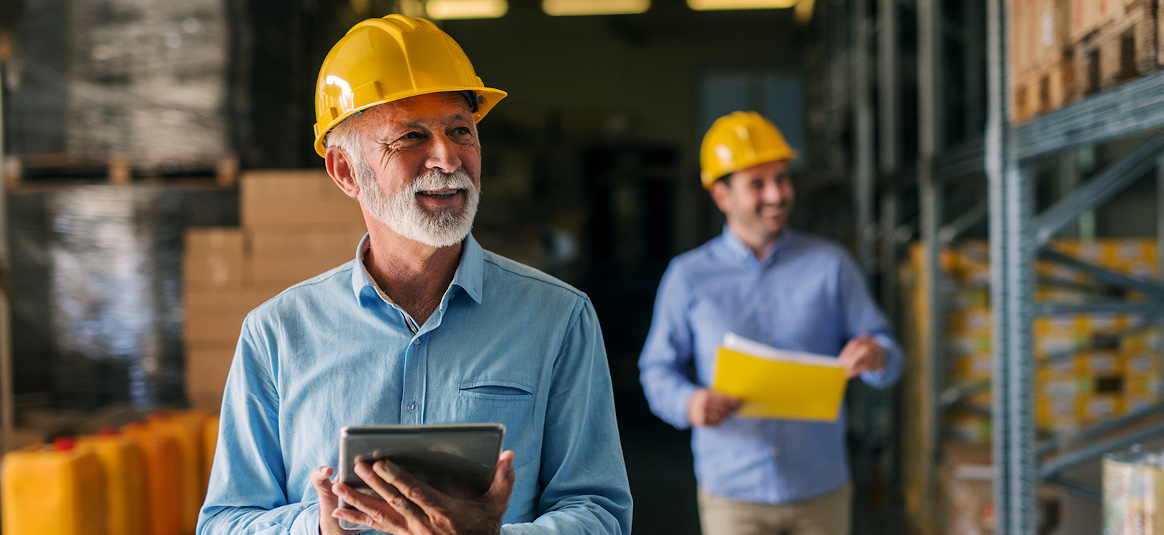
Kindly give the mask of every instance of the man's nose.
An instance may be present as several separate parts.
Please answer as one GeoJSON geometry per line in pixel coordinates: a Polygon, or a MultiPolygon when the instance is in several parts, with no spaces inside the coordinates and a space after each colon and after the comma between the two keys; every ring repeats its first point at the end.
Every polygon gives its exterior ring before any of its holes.
{"type": "Polygon", "coordinates": [[[776,204],[784,201],[786,196],[786,192],[781,186],[779,180],[766,180],[762,192],[763,200],[765,203],[776,204]]]}
{"type": "Polygon", "coordinates": [[[450,139],[442,135],[437,135],[432,138],[431,151],[425,163],[427,169],[435,169],[447,174],[455,171],[460,168],[462,163],[457,153],[456,146],[450,139]]]}

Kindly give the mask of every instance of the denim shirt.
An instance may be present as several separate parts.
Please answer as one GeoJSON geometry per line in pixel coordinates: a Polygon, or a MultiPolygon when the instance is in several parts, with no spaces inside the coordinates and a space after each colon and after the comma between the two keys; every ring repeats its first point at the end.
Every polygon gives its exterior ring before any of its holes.
{"type": "MultiPolygon", "coordinates": [[[[786,229],[767,260],[760,259],[726,227],[723,234],[673,260],[662,278],[657,296],[652,324],[639,362],[641,382],[653,413],[679,429],[688,428],[687,406],[696,389],[710,384],[716,365],[716,350],[727,331],[780,348],[836,356],[853,337],[869,333],[887,352],[887,364],[882,370],[860,375],[867,384],[880,388],[895,383],[901,372],[902,358],[887,322],[871,298],[856,264],[838,245],[786,229]]],[[[845,418],[844,410],[836,422],[812,422],[732,417],[718,426],[693,428],[692,443],[697,481],[704,491],[727,498],[756,503],[786,503],[824,495],[845,485],[850,480],[844,442],[845,418]]]]}
{"type": "Polygon", "coordinates": [[[588,296],[541,272],[485,251],[469,236],[455,276],[436,311],[418,329],[403,310],[383,298],[359,258],[288,289],[252,311],[244,321],[224,393],[219,435],[207,497],[199,518],[197,534],[318,534],[319,499],[308,477],[315,468],[337,465],[339,430],[344,426],[501,422],[507,427],[503,447],[515,451],[516,481],[504,516],[502,533],[630,533],[631,499],[615,418],[611,380],[600,328],[588,296]]]}

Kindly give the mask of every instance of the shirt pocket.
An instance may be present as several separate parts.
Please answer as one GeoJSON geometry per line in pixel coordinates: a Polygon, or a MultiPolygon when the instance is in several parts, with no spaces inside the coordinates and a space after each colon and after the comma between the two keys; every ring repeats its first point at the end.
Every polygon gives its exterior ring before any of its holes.
{"type": "Polygon", "coordinates": [[[534,420],[535,395],[532,387],[518,383],[499,381],[471,381],[460,383],[456,408],[458,420],[465,423],[500,423],[505,425],[504,449],[514,450],[515,455],[515,469],[535,459],[539,450],[534,420]]]}

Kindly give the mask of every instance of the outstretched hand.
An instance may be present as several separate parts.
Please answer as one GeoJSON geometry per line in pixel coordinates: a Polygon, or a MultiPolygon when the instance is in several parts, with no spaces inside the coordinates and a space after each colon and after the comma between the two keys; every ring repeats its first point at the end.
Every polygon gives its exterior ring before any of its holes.
{"type": "Polygon", "coordinates": [[[867,371],[878,371],[884,368],[886,361],[886,352],[870,335],[864,334],[849,341],[840,353],[839,358],[845,370],[845,378],[851,378],[867,371]]]}
{"type": "MultiPolygon", "coordinates": [[[[386,460],[356,464],[355,472],[381,499],[365,495],[342,483],[331,484],[331,493],[356,508],[351,509],[331,507],[330,519],[338,527],[338,520],[345,520],[397,535],[495,535],[499,533],[503,514],[507,508],[515,479],[513,467],[514,452],[506,450],[500,455],[490,489],[480,497],[467,499],[456,498],[438,491],[386,460]]],[[[333,535],[324,529],[324,497],[321,492],[321,535],[333,535]]]]}

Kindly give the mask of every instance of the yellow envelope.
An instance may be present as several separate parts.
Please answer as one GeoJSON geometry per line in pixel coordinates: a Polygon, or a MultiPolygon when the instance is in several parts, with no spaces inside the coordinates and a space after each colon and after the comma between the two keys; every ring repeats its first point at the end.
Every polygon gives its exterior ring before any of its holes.
{"type": "Polygon", "coordinates": [[[835,358],[783,351],[730,334],[717,351],[717,367],[710,389],[744,399],[746,403],[736,415],[742,417],[820,421],[835,421],[838,417],[847,382],[840,362],[835,358]]]}

